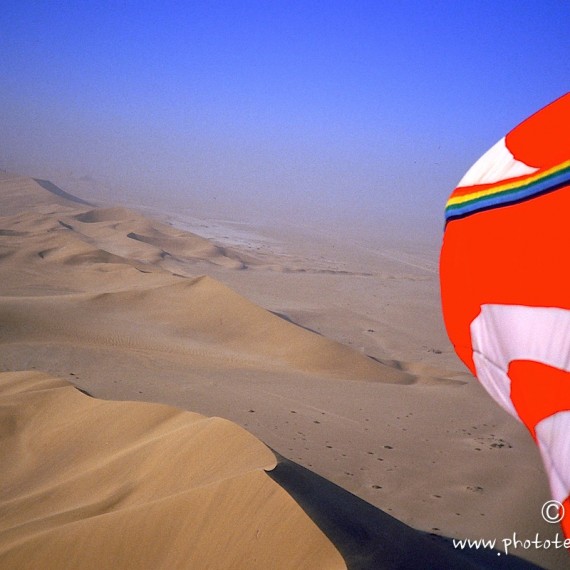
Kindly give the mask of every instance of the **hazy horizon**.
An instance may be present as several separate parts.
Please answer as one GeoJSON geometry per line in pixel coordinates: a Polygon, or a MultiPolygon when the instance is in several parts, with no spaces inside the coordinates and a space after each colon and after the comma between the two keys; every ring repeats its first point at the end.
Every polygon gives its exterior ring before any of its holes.
{"type": "Polygon", "coordinates": [[[104,3],[54,9],[46,2],[22,2],[5,9],[2,39],[3,87],[0,91],[1,169],[49,178],[68,192],[92,192],[143,205],[217,212],[221,215],[313,224],[344,223],[405,233],[420,232],[433,237],[441,232],[444,201],[469,166],[488,148],[522,119],[568,91],[570,40],[567,34],[570,6],[559,2],[441,2],[435,5],[422,2],[300,2],[225,2],[167,6],[151,2],[114,6],[104,3]]]}

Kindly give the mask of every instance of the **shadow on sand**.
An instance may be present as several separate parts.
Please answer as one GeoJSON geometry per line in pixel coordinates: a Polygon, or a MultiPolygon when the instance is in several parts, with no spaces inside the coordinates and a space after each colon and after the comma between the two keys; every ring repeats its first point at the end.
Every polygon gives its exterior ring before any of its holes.
{"type": "Polygon", "coordinates": [[[72,195],[66,192],[51,182],[46,180],[38,179],[34,179],[41,187],[50,192],[62,198],[81,204],[89,206],[93,206],[94,205],[82,199],[72,195]]]}
{"type": "Polygon", "coordinates": [[[267,474],[289,493],[336,546],[344,558],[349,570],[428,569],[436,570],[503,569],[528,570],[541,568],[536,565],[512,555],[507,556],[499,550],[481,549],[455,549],[451,538],[439,536],[414,529],[331,482],[303,467],[281,456],[273,450],[278,460],[278,466],[267,474]]]}

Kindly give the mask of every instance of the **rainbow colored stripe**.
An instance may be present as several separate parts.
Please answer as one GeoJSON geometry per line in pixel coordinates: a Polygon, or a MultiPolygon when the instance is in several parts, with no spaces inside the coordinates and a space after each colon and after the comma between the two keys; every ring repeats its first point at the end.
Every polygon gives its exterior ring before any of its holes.
{"type": "Polygon", "coordinates": [[[445,218],[446,224],[453,220],[463,218],[475,213],[491,209],[519,203],[559,189],[570,184],[570,159],[556,166],[524,177],[496,183],[457,188],[450,197],[445,207],[445,218]]]}

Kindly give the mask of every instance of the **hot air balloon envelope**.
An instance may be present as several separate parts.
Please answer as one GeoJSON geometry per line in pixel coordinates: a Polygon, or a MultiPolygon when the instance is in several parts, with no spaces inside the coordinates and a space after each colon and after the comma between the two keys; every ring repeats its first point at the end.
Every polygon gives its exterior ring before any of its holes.
{"type": "Polygon", "coordinates": [[[459,356],[499,404],[526,425],[539,447],[548,475],[554,499],[565,505],[567,514],[562,524],[566,535],[570,536],[570,119],[570,92],[539,111],[511,131],[480,158],[465,175],[447,202],[445,230],[440,260],[442,306],[447,332],[459,356]]]}

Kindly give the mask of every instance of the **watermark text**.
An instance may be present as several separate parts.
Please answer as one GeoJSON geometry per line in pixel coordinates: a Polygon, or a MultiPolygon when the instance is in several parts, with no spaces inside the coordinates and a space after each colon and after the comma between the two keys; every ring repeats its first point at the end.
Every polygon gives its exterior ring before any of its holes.
{"type": "MultiPolygon", "coordinates": [[[[510,551],[520,548],[525,550],[534,549],[542,549],[547,550],[551,548],[557,549],[562,548],[570,549],[570,538],[563,538],[558,532],[554,537],[547,539],[541,539],[539,533],[536,533],[534,538],[520,539],[515,531],[511,537],[504,538],[500,540],[496,539],[452,539],[454,548],[463,550],[466,549],[490,549],[494,550],[498,547],[502,547],[503,552],[508,555],[510,551]]],[[[496,554],[499,556],[503,553],[499,550],[496,554]]]]}

